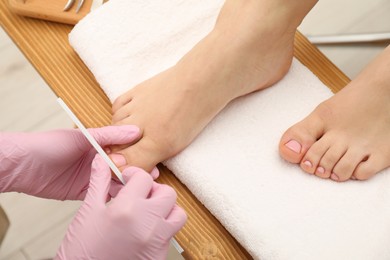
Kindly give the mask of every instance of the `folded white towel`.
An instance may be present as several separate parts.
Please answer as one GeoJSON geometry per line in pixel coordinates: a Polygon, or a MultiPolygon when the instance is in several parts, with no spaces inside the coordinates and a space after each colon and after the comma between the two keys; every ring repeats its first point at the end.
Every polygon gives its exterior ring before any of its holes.
{"type": "MultiPolygon", "coordinates": [[[[191,145],[181,153],[165,163],[176,175],[220,221],[254,258],[269,259],[390,259],[390,176],[389,171],[364,182],[351,181],[344,183],[337,183],[311,176],[302,172],[298,166],[284,162],[278,155],[278,141],[284,130],[307,115],[318,103],[331,96],[330,92],[310,71],[295,60],[288,75],[273,87],[237,100],[228,105],[207,127],[191,145]]],[[[75,27],[70,36],[71,44],[91,70],[111,101],[134,85],[171,66],[198,41],[211,30],[223,0],[164,0],[156,1],[134,0],[112,0],[101,8],[90,14],[75,27]]]]}

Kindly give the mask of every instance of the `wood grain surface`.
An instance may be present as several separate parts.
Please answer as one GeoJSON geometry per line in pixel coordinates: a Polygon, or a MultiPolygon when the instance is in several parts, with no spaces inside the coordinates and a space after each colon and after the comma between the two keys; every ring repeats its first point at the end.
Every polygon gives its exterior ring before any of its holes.
{"type": "Polygon", "coordinates": [[[71,9],[65,12],[63,10],[68,1],[69,0],[8,0],[9,4],[9,8],[15,13],[25,16],[37,18],[45,20],[52,21],[74,25],[87,14],[89,13],[92,4],[92,0],[85,0],[79,12],[76,14],[76,10],[79,0],[76,0],[72,6],[71,9]]]}
{"type": "MultiPolygon", "coordinates": [[[[91,73],[68,44],[67,36],[72,28],[71,26],[18,16],[11,12],[6,0],[0,0],[0,21],[1,25],[55,93],[64,100],[86,127],[98,127],[110,124],[111,120],[111,105],[108,99],[95,80],[91,73]]],[[[251,259],[250,255],[245,250],[192,194],[169,170],[161,166],[161,175],[159,182],[168,184],[174,187],[178,194],[178,204],[185,209],[189,217],[186,225],[175,237],[184,250],[183,256],[187,259],[251,259]]],[[[349,79],[339,70],[306,39],[299,31],[296,35],[295,56],[325,83],[335,93],[348,83],[349,79]]]]}

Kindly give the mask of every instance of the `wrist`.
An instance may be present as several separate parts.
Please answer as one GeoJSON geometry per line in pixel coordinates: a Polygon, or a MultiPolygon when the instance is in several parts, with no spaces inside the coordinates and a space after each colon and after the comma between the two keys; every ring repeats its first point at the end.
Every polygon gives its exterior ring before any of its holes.
{"type": "Polygon", "coordinates": [[[19,152],[16,152],[19,150],[18,145],[14,143],[12,136],[15,134],[8,134],[0,133],[0,147],[1,145],[0,154],[0,192],[10,192],[15,191],[14,187],[15,181],[20,174],[20,162],[22,159],[19,152]]]}

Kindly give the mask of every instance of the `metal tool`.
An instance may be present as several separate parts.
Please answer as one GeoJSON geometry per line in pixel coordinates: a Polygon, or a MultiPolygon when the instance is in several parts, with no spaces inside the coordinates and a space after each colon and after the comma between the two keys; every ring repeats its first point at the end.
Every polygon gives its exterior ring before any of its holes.
{"type": "Polygon", "coordinates": [[[340,35],[318,36],[313,36],[307,35],[307,37],[311,43],[316,44],[336,44],[359,43],[368,43],[385,42],[389,42],[390,40],[390,33],[369,33],[365,34],[352,34],[340,35]]]}
{"type": "MultiPolygon", "coordinates": [[[[74,5],[75,1],[76,0],[68,0],[68,1],[65,6],[63,10],[63,11],[67,12],[66,11],[70,10],[73,5],[74,5]]],[[[84,4],[84,0],[78,0],[78,4],[76,9],[76,13],[78,13],[83,5],[84,4]]]]}
{"type": "MultiPolygon", "coordinates": [[[[104,151],[94,138],[87,130],[83,124],[81,122],[66,104],[61,98],[58,98],[57,101],[59,104],[77,126],[91,144],[95,149],[102,157],[109,166],[111,169],[121,182],[121,183],[125,185],[125,181],[120,171],[105,152],[104,151]]],[[[171,243],[178,252],[180,254],[181,254],[185,251],[183,249],[173,237],[170,241],[171,243]]]]}

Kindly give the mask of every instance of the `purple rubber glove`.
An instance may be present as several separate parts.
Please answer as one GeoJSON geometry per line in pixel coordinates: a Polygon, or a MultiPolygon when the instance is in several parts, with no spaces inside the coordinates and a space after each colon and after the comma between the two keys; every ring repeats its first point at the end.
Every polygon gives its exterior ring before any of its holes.
{"type": "MultiPolygon", "coordinates": [[[[67,129],[38,133],[0,133],[0,192],[9,192],[14,191],[45,198],[65,200],[68,199],[73,200],[77,199],[80,200],[84,198],[89,184],[92,160],[97,153],[82,133],[78,130],[67,129]]],[[[140,133],[138,128],[134,126],[107,126],[109,127],[97,128],[88,130],[102,147],[106,146],[132,143],[140,137],[140,133]]],[[[112,157],[117,164],[126,164],[124,157],[117,154],[112,157]]],[[[112,188],[114,195],[121,185],[117,183],[112,185],[112,188]]],[[[158,172],[156,168],[153,172],[154,177],[158,177],[158,172]]]]}
{"type": "Polygon", "coordinates": [[[171,187],[154,182],[151,176],[139,168],[131,167],[124,170],[123,174],[126,184],[118,193],[110,204],[106,204],[106,199],[110,186],[111,177],[109,168],[98,154],[93,161],[91,177],[88,192],[83,204],[70,225],[55,259],[113,259],[117,260],[126,259],[155,259],[166,259],[170,239],[182,228],[187,218],[184,210],[175,204],[177,195],[171,187]]]}

